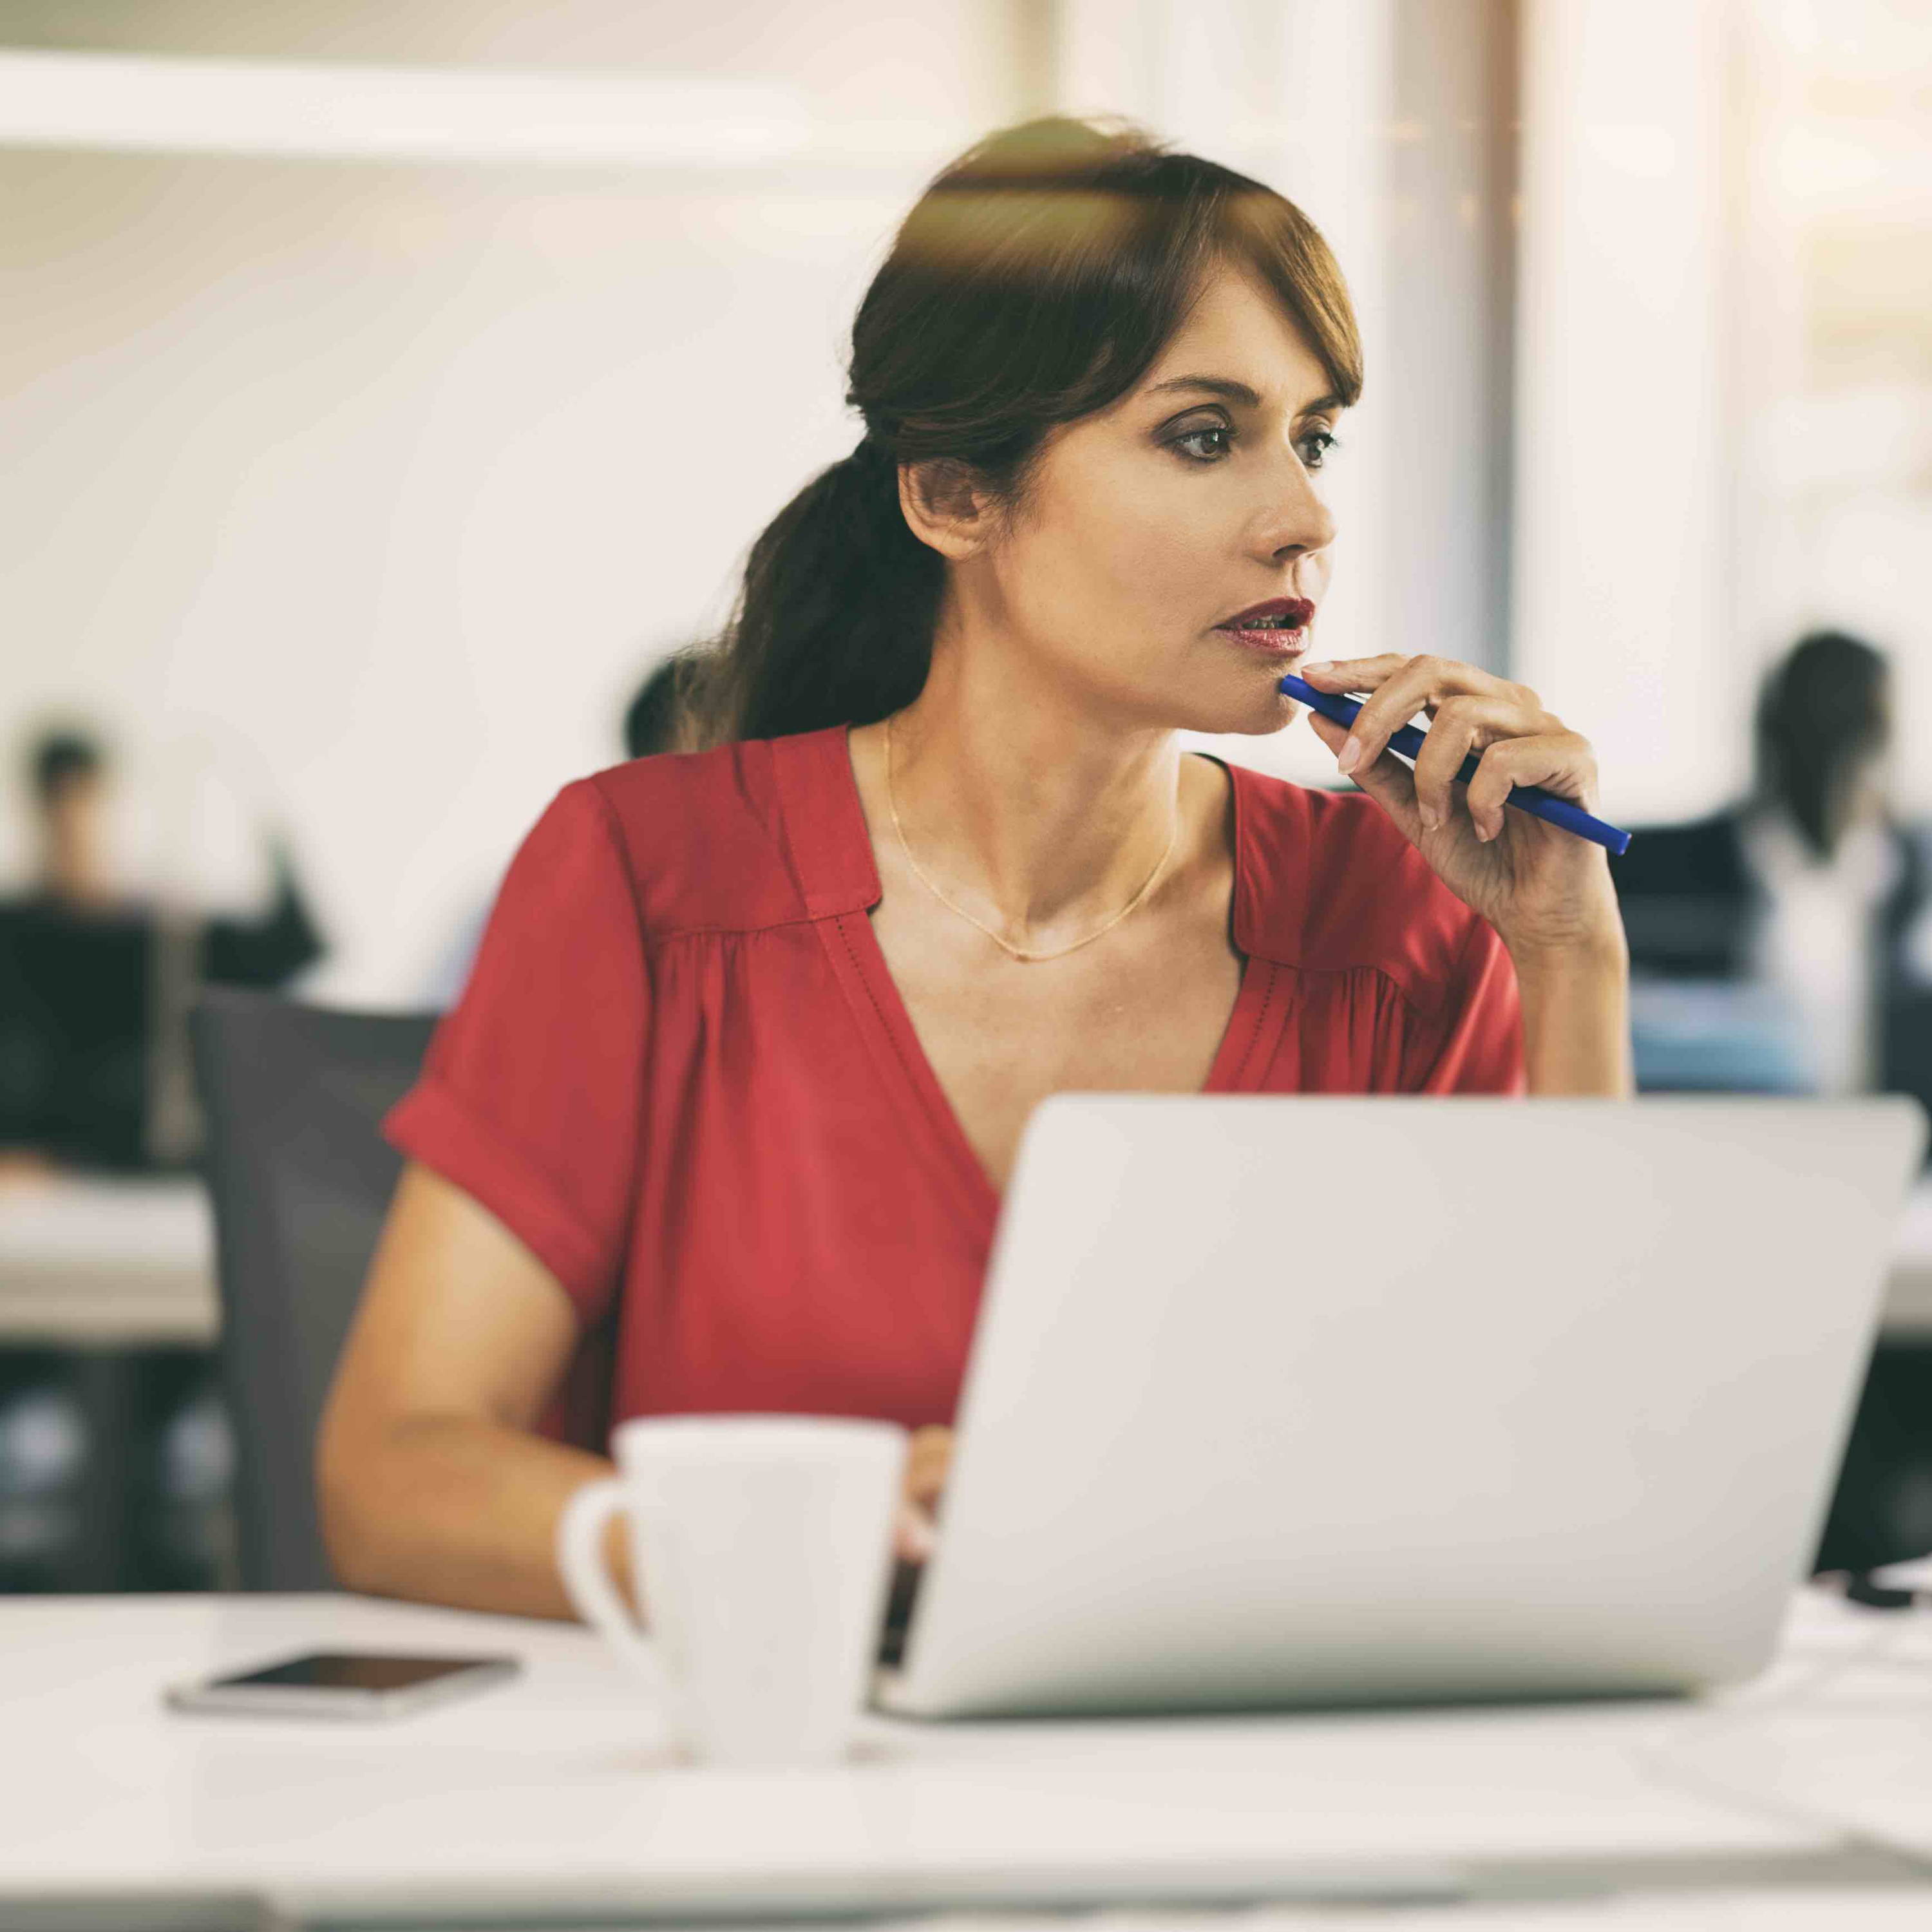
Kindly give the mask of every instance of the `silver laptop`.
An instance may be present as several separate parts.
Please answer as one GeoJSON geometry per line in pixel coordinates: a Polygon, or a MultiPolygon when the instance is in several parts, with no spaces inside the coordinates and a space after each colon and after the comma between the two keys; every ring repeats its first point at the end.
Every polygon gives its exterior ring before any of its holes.
{"type": "Polygon", "coordinates": [[[1873,1335],[1902,1198],[1924,1152],[1925,1119],[1915,1102],[1660,1099],[1639,1101],[1059,1096],[1030,1126],[1001,1224],[967,1382],[939,1540],[883,1704],[923,1717],[1682,1693],[1760,1670],[1814,1545],[1873,1335]]]}

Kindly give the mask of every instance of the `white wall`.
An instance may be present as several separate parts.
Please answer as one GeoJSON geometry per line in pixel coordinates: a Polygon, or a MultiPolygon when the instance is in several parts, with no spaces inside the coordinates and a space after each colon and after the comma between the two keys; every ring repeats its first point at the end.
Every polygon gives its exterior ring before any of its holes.
{"type": "MultiPolygon", "coordinates": [[[[6,574],[0,742],[53,710],[103,720],[130,760],[130,850],[149,878],[189,878],[203,899],[260,883],[238,815],[270,811],[289,826],[337,951],[316,991],[353,1001],[410,998],[554,785],[616,756],[617,709],[652,658],[721,617],[743,546],[806,475],[850,446],[838,353],[869,270],[925,175],[974,136],[1040,104],[1124,112],[1288,191],[1330,234],[1361,306],[1370,380],[1330,482],[1342,532],[1325,650],[1438,650],[1502,659],[1507,295],[1485,280],[1502,222],[1491,74],[1502,0],[1479,0],[1484,50],[1451,0],[1062,0],[1049,45],[1022,0],[738,0],[697,10],[664,0],[316,0],[241,8],[225,0],[10,0],[2,30],[14,43],[222,56],[740,75],[797,88],[821,138],[812,159],[760,172],[604,172],[67,153],[0,154],[0,298],[26,323],[0,334],[0,564],[6,574]]],[[[1538,627],[1551,699],[1582,723],[1630,711],[1591,631],[1538,627]]],[[[1224,748],[1313,782],[1334,774],[1311,734],[1224,748]]],[[[0,807],[0,874],[21,862],[21,811],[0,807]]]]}
{"type": "MultiPolygon", "coordinates": [[[[1004,11],[935,1],[837,0],[801,14],[778,0],[696,10],[655,0],[639,6],[144,9],[142,46],[379,58],[605,59],[773,74],[796,82],[826,126],[860,113],[884,133],[885,158],[857,166],[668,176],[29,152],[0,154],[0,444],[6,645],[0,654],[0,730],[58,712],[100,721],[127,752],[142,844],[231,896],[248,869],[207,801],[208,755],[224,790],[260,800],[290,828],[336,952],[319,990],[344,1000],[405,1000],[556,786],[616,757],[621,704],[653,656],[716,621],[744,544],[808,472],[850,446],[839,364],[842,338],[874,260],[926,172],[1007,112],[1004,11]]],[[[51,38],[124,32],[124,8],[41,8],[51,38]]],[[[22,860],[19,800],[9,801],[0,862],[22,860]]]]}
{"type": "Polygon", "coordinates": [[[1594,740],[1604,766],[1605,813],[1624,822],[1715,806],[1742,781],[1742,741],[1724,723],[1750,695],[1736,664],[1729,586],[1722,190],[1728,8],[1700,0],[1538,0],[1526,12],[1517,434],[1514,665],[1568,722],[1594,740]]]}
{"type": "MultiPolygon", "coordinates": [[[[1323,644],[1333,652],[1434,647],[1496,662],[1506,418],[1482,230],[1498,220],[1494,156],[1468,144],[1486,84],[1449,0],[1064,0],[1040,68],[1024,0],[728,0],[702,10],[661,0],[312,0],[254,9],[219,0],[10,0],[0,30],[14,43],[214,55],[740,74],[796,87],[824,139],[814,159],[757,172],[533,170],[22,152],[0,154],[1,754],[50,711],[100,718],[127,750],[144,868],[232,898],[260,872],[222,797],[236,792],[288,824],[338,951],[319,990],[371,1002],[408,998],[554,786],[615,756],[619,706],[655,655],[716,621],[745,544],[807,473],[849,446],[838,355],[870,266],[925,174],[974,134],[1041,103],[1124,112],[1282,188],[1329,231],[1363,308],[1370,384],[1331,484],[1344,532],[1323,644]]],[[[1924,628],[1906,634],[1925,531],[1923,432],[1894,422],[1890,469],[1750,494],[1775,452],[1844,447],[1848,399],[1790,377],[1793,217],[1736,143],[1738,26],[1805,10],[1771,0],[1536,0],[1528,24],[1514,664],[1603,750],[1608,810],[1635,818],[1714,804],[1742,782],[1750,684],[1787,621],[1865,615],[1925,677],[1924,628]]],[[[1333,769],[1307,733],[1229,748],[1316,781],[1333,769]]],[[[1781,128],[1792,80],[1760,32],[1754,124],[1781,128]]],[[[0,877],[22,862],[22,814],[0,802],[0,877]]],[[[1932,761],[1918,755],[1912,794],[1932,800],[1932,761]]]]}
{"type": "Polygon", "coordinates": [[[1932,524],[1932,10],[1883,0],[1537,0],[1525,10],[1523,202],[1516,424],[1516,664],[1599,748],[1608,814],[1629,822],[1689,816],[1732,800],[1749,781],[1752,711],[1762,671],[1806,628],[1834,625],[1863,632],[1890,654],[1900,675],[1898,797],[1907,812],[1932,812],[1932,739],[1918,723],[1932,706],[1932,631],[1922,590],[1932,524]]]}
{"type": "MultiPolygon", "coordinates": [[[[206,899],[243,895],[262,871],[244,820],[266,811],[290,826],[336,951],[314,990],[348,1001],[410,998],[555,786],[613,758],[622,700],[657,653],[716,624],[746,544],[808,472],[850,446],[838,356],[852,310],[886,238],[928,172],[976,134],[1040,104],[1123,112],[1281,185],[1330,232],[1362,308],[1372,384],[1332,485],[1346,537],[1324,644],[1336,653],[1381,649],[1407,586],[1388,509],[1387,202],[1396,0],[1338,10],[1321,0],[1061,6],[1052,46],[1022,0],[737,0],[705,10],[604,0],[410,0],[237,9],[222,1],[12,0],[4,29],[14,43],[209,56],[694,72],[775,80],[799,89],[819,132],[814,159],[754,174],[564,171],[39,152],[0,154],[0,290],[30,321],[0,341],[0,437],[17,453],[0,484],[10,638],[0,669],[0,734],[58,710],[101,721],[127,753],[131,862],[206,899]]],[[[1226,748],[1316,780],[1333,765],[1306,731],[1226,748]]],[[[0,824],[0,872],[22,856],[18,802],[0,824]]]]}
{"type": "Polygon", "coordinates": [[[1758,197],[1784,241],[1784,273],[1798,290],[1804,327],[1778,381],[1760,382],[1757,407],[1741,428],[1750,538],[1743,642],[1761,657],[1802,626],[1832,622],[1864,633],[1889,650],[1898,674],[1898,791],[1907,809],[1932,815],[1932,622],[1924,590],[1932,550],[1932,8],[1889,0],[1780,0],[1758,14],[1754,42],[1760,102],[1750,161],[1758,197]]]}

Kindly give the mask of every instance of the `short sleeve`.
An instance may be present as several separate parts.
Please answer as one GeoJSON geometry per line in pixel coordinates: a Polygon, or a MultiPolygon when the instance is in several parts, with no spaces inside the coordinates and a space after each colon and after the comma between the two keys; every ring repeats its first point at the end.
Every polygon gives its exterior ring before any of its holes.
{"type": "Polygon", "coordinates": [[[596,785],[586,780],[560,792],[521,846],[502,883],[462,998],[436,1031],[419,1080],[383,1124],[390,1143],[461,1188],[505,1225],[557,1277],[588,1327],[610,1306],[622,1270],[638,1167],[643,1065],[650,1016],[647,972],[632,878],[614,817],[596,785]]]}
{"type": "Polygon", "coordinates": [[[1473,917],[1442,998],[1432,1017],[1416,1019],[1402,1048],[1400,1090],[1405,1093],[1520,1094],[1526,1085],[1519,990],[1513,963],[1500,938],[1487,920],[1473,917]]]}

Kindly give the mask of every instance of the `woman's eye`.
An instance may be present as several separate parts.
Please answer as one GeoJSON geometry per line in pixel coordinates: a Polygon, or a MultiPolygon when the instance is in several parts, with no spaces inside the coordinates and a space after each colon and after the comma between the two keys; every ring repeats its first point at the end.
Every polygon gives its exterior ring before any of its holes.
{"type": "Polygon", "coordinates": [[[1171,446],[1181,450],[1191,460],[1203,464],[1218,461],[1227,454],[1232,438],[1232,430],[1226,425],[1213,424],[1191,430],[1174,439],[1171,446]]]}
{"type": "Polygon", "coordinates": [[[1321,470],[1328,452],[1338,446],[1338,439],[1331,433],[1323,430],[1310,432],[1297,443],[1298,453],[1305,468],[1311,471],[1321,470]]]}

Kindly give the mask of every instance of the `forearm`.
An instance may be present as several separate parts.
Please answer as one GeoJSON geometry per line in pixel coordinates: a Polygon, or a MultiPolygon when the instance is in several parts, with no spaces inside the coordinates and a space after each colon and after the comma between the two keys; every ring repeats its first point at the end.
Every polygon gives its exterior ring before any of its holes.
{"type": "Polygon", "coordinates": [[[350,1444],[326,1445],[320,1486],[326,1540],[338,1580],[348,1588],[482,1610],[556,1618],[574,1614],[559,1580],[554,1552],[557,1520],[570,1496],[585,1483],[612,1473],[610,1464],[595,1455],[478,1418],[428,1415],[393,1424],[380,1435],[350,1444]]]}
{"type": "Polygon", "coordinates": [[[1597,1095],[1626,1099],[1634,1091],[1630,1037],[1628,947],[1620,927],[1592,943],[1550,952],[1512,950],[1520,987],[1527,1089],[1531,1095],[1597,1095]]]}

